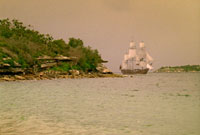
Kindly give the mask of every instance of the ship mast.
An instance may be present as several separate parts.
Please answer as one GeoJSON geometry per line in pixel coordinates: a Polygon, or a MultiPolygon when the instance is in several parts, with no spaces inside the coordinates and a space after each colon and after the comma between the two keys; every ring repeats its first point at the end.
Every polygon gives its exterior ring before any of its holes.
{"type": "Polygon", "coordinates": [[[151,67],[153,60],[153,59],[146,50],[145,47],[144,42],[140,42],[139,44],[138,57],[139,64],[142,69],[146,68],[153,69],[152,65],[151,67]]]}
{"type": "Polygon", "coordinates": [[[153,59],[146,50],[144,44],[144,42],[140,42],[139,44],[139,48],[137,50],[135,43],[136,42],[131,41],[129,47],[129,49],[127,53],[125,53],[124,58],[122,62],[121,69],[126,69],[130,70],[139,69],[144,69],[148,68],[149,69],[153,69],[152,65],[153,59]]]}
{"type": "Polygon", "coordinates": [[[124,58],[120,67],[121,72],[124,74],[145,74],[150,70],[148,69],[153,69],[152,65],[153,59],[146,50],[145,45],[144,47],[144,42],[140,42],[139,45],[139,46],[137,49],[135,43],[132,41],[131,40],[129,47],[128,52],[124,54],[124,58]]]}
{"type": "Polygon", "coordinates": [[[129,61],[130,64],[129,69],[133,70],[134,68],[134,61],[137,55],[136,52],[136,47],[135,42],[131,41],[129,47],[129,59],[130,63],[129,61]]]}

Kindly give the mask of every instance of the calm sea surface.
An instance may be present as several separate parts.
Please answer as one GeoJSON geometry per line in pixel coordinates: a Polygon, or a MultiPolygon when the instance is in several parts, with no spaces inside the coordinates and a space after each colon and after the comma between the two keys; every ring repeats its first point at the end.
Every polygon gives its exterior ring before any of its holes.
{"type": "Polygon", "coordinates": [[[68,79],[54,80],[32,81],[10,82],[0,82],[0,135],[200,135],[200,73],[152,73],[145,75],[137,75],[132,77],[120,78],[108,78],[86,79],[68,79]]]}

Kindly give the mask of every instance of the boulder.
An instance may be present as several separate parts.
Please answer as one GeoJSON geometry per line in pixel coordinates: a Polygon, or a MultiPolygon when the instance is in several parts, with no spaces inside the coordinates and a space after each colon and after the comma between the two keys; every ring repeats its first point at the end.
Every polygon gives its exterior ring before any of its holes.
{"type": "Polygon", "coordinates": [[[43,76],[44,74],[44,72],[40,72],[39,71],[38,76],[43,76]]]}
{"type": "Polygon", "coordinates": [[[43,56],[41,56],[36,59],[38,60],[52,60],[53,58],[53,57],[45,55],[43,56]]]}
{"type": "Polygon", "coordinates": [[[25,80],[25,77],[17,75],[15,75],[15,78],[19,80],[25,80]]]}
{"type": "Polygon", "coordinates": [[[71,61],[71,58],[66,56],[61,56],[63,55],[59,56],[58,56],[54,58],[55,60],[62,61],[71,61]]]}
{"type": "Polygon", "coordinates": [[[20,68],[2,68],[4,69],[0,69],[0,74],[9,74],[22,73],[24,72],[24,70],[20,68]]]}
{"type": "Polygon", "coordinates": [[[49,63],[41,64],[41,68],[47,68],[52,67],[57,65],[57,63],[55,62],[51,62],[53,63],[49,63]]]}
{"type": "Polygon", "coordinates": [[[69,72],[71,75],[75,75],[75,76],[80,74],[81,73],[77,70],[76,70],[72,69],[74,70],[69,70],[69,72]]]}
{"type": "Polygon", "coordinates": [[[8,81],[14,81],[15,79],[10,77],[4,76],[5,77],[1,78],[1,80],[8,81]]]}
{"type": "Polygon", "coordinates": [[[41,56],[37,58],[37,60],[41,60],[45,61],[49,60],[58,61],[70,61],[78,59],[75,57],[69,57],[61,55],[59,56],[54,57],[43,55],[45,56],[41,56]]]}
{"type": "Polygon", "coordinates": [[[97,68],[96,68],[98,72],[102,73],[103,74],[113,74],[111,70],[108,69],[105,65],[101,64],[99,64],[97,68]]]}
{"type": "Polygon", "coordinates": [[[15,61],[14,62],[14,66],[17,67],[21,67],[21,64],[20,64],[15,61]]]}
{"type": "Polygon", "coordinates": [[[24,69],[20,68],[10,68],[10,71],[13,73],[24,73],[24,69]]]}
{"type": "Polygon", "coordinates": [[[2,66],[5,67],[10,67],[11,65],[7,63],[3,63],[2,66]]]}
{"type": "Polygon", "coordinates": [[[7,58],[3,58],[3,61],[10,60],[12,59],[9,57],[5,57],[7,58]]]}

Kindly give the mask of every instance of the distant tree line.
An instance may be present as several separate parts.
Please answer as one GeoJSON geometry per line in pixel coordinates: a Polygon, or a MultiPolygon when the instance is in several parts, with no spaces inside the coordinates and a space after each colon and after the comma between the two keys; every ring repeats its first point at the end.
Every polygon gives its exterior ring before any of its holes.
{"type": "Polygon", "coordinates": [[[171,66],[160,67],[162,68],[158,69],[158,72],[168,72],[166,71],[175,72],[179,71],[183,72],[198,71],[200,71],[200,65],[184,65],[182,66],[174,66],[173,67],[171,66]]]}

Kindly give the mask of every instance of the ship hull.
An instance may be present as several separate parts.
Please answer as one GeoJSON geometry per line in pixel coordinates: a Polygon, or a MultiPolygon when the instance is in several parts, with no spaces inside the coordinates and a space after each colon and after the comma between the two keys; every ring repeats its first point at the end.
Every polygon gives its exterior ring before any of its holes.
{"type": "Polygon", "coordinates": [[[145,69],[132,69],[134,70],[127,69],[123,69],[121,70],[122,74],[130,75],[135,74],[148,74],[146,73],[150,70],[147,68],[145,69]]]}

